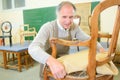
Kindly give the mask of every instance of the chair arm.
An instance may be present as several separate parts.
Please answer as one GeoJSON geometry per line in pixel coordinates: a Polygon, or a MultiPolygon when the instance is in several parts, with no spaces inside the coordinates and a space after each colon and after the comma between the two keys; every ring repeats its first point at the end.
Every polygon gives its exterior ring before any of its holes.
{"type": "Polygon", "coordinates": [[[102,32],[99,32],[98,35],[98,37],[107,38],[111,38],[113,36],[111,34],[102,32]]]}
{"type": "Polygon", "coordinates": [[[62,39],[52,38],[51,40],[50,38],[50,43],[53,43],[67,46],[89,46],[90,40],[82,41],[77,41],[79,40],[75,41],[71,41],[62,39]]]}
{"type": "Polygon", "coordinates": [[[113,54],[111,55],[106,57],[101,59],[101,60],[98,61],[97,59],[97,66],[100,66],[113,60],[115,54],[113,54]]]}
{"type": "Polygon", "coordinates": [[[36,31],[34,27],[30,28],[29,27],[29,31],[36,31]]]}
{"type": "Polygon", "coordinates": [[[90,42],[90,40],[82,41],[70,41],[61,39],[53,38],[51,40],[50,38],[50,43],[52,50],[52,56],[56,58],[56,53],[57,55],[56,51],[57,53],[56,44],[58,44],[68,46],[89,46],[90,42]]]}

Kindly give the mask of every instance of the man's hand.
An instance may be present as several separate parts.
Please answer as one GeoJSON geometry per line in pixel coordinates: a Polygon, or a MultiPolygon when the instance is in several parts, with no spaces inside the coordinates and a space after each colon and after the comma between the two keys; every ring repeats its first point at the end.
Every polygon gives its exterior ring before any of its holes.
{"type": "Polygon", "coordinates": [[[63,65],[54,58],[50,56],[47,61],[48,62],[46,62],[52,72],[52,73],[55,79],[56,78],[57,79],[64,78],[66,74],[65,70],[63,65]]]}

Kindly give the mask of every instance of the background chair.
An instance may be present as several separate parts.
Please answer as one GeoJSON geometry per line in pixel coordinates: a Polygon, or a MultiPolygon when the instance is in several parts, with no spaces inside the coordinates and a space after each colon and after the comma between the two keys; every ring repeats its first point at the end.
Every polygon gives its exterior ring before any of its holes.
{"type": "Polygon", "coordinates": [[[74,24],[78,25],[79,26],[80,26],[81,20],[81,16],[79,15],[75,15],[73,20],[74,24]]]}
{"type": "MultiPolygon", "coordinates": [[[[98,4],[95,8],[93,14],[92,12],[91,21],[91,39],[83,42],[79,41],[68,41],[60,39],[52,39],[51,42],[51,46],[53,51],[52,52],[52,56],[56,58],[57,51],[56,50],[56,44],[59,44],[69,46],[85,46],[89,47],[88,61],[88,65],[86,70],[87,70],[88,77],[84,78],[81,79],[78,75],[77,77],[74,73],[73,75],[67,74],[65,78],[60,80],[113,80],[113,75],[100,75],[99,77],[97,73],[96,75],[96,67],[99,66],[103,65],[111,61],[114,57],[115,52],[118,36],[120,29],[120,22],[119,24],[120,18],[120,0],[104,0],[104,1],[98,4]],[[107,52],[107,56],[103,58],[99,59],[101,60],[96,60],[96,48],[97,38],[99,37],[98,34],[98,21],[100,13],[104,10],[109,7],[114,6],[114,5],[118,5],[118,11],[116,17],[114,28],[112,34],[111,40],[109,48],[107,52]]],[[[44,80],[49,80],[48,76],[49,77],[53,77],[54,78],[48,66],[46,66],[44,70],[44,80]]],[[[78,63],[79,65],[79,60],[78,63]]],[[[75,63],[77,63],[76,61],[75,63]]],[[[76,71],[75,73],[77,73],[76,71]]],[[[59,80],[58,78],[57,80],[59,80]]]]}
{"type": "Polygon", "coordinates": [[[20,25],[20,43],[22,44],[24,42],[24,38],[27,37],[33,37],[34,38],[35,37],[37,33],[35,27],[29,27],[29,24],[23,24],[25,25],[20,25]]]}
{"type": "Polygon", "coordinates": [[[11,47],[12,45],[12,36],[11,32],[12,30],[12,26],[11,22],[7,21],[3,22],[1,26],[2,36],[0,36],[0,38],[2,38],[3,45],[5,46],[5,38],[9,38],[9,42],[11,47]]]}

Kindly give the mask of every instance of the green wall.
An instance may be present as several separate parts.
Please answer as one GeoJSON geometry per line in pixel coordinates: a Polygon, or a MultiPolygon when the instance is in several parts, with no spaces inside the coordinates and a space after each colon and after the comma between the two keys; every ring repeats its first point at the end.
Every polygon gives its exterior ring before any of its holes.
{"type": "Polygon", "coordinates": [[[92,12],[95,7],[99,2],[100,1],[95,1],[97,2],[91,2],[91,14],[92,12]]]}
{"type": "Polygon", "coordinates": [[[29,24],[31,28],[32,27],[35,27],[37,31],[38,32],[41,26],[48,21],[54,20],[56,18],[55,9],[57,7],[48,7],[44,8],[40,8],[34,9],[24,10],[23,13],[24,24],[29,24]]]}

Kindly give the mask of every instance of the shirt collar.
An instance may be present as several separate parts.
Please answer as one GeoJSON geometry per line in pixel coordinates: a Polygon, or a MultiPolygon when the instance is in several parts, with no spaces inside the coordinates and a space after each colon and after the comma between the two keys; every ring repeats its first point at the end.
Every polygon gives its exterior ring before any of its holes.
{"type": "Polygon", "coordinates": [[[60,24],[58,18],[57,20],[58,28],[62,29],[60,30],[68,31],[70,29],[65,30],[60,24]]]}

